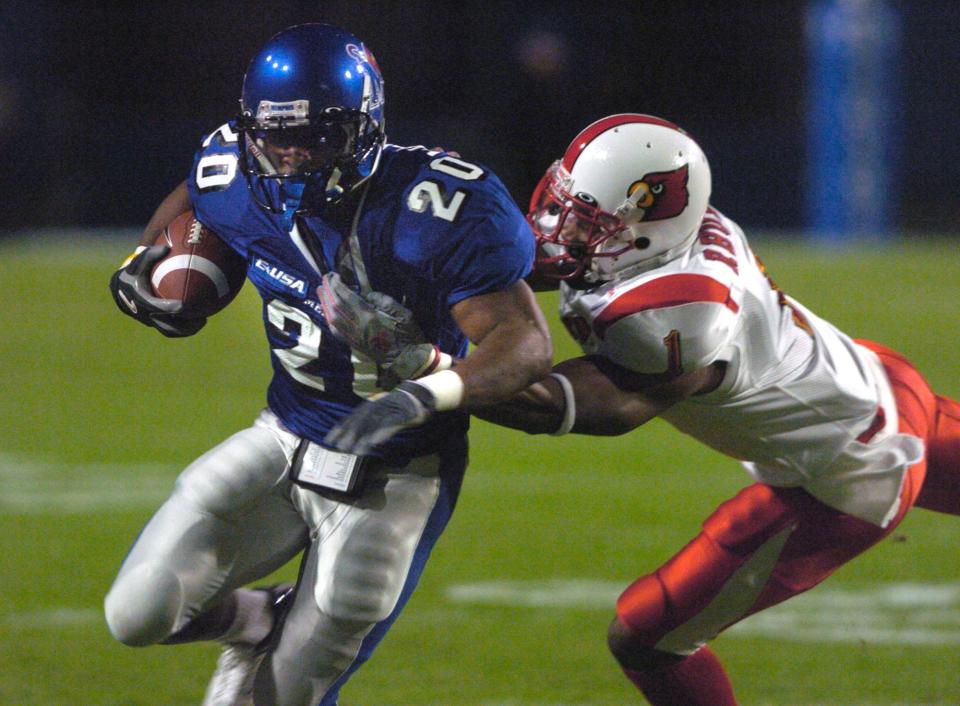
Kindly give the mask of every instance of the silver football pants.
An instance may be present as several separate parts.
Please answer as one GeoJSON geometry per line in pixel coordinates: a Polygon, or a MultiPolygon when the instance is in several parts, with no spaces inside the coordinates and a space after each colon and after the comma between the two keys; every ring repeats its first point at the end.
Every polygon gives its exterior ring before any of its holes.
{"type": "Polygon", "coordinates": [[[237,433],[196,460],[178,478],[173,493],[148,522],[125,559],[105,601],[106,620],[115,638],[133,646],[154,644],[176,632],[232,590],[268,575],[306,548],[295,598],[275,648],[260,667],[255,688],[257,704],[299,705],[334,704],[341,684],[368,657],[413,591],[429,553],[451,513],[466,462],[465,453],[444,463],[435,455],[416,458],[402,469],[372,463],[362,495],[352,500],[333,499],[289,482],[289,464],[301,438],[287,431],[268,409],[248,428],[237,433]]]}

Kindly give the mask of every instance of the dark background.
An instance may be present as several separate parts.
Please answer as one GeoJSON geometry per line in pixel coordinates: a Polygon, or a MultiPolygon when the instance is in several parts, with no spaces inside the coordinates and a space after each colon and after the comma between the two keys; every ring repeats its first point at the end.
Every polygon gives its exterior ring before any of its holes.
{"type": "MultiPolygon", "coordinates": [[[[387,133],[392,143],[442,145],[496,170],[523,207],[542,171],[590,121],[615,112],[650,112],[681,124],[699,141],[709,157],[714,175],[713,203],[747,227],[796,230],[803,227],[806,159],[806,2],[502,2],[352,2],[143,2],[137,3],[7,2],[0,5],[0,147],[2,151],[0,233],[39,227],[142,226],[160,199],[187,174],[198,141],[234,114],[246,63],[263,42],[285,26],[307,21],[336,23],[358,35],[374,52],[386,79],[387,133]]],[[[892,81],[902,96],[894,105],[901,131],[894,139],[900,155],[891,195],[897,232],[956,233],[960,215],[960,85],[960,2],[887,2],[901,16],[902,46],[892,81]]]]}

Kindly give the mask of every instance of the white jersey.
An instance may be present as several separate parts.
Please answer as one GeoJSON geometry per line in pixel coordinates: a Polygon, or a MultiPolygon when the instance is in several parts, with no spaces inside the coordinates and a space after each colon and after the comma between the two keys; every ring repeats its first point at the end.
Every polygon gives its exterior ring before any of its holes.
{"type": "Polygon", "coordinates": [[[905,470],[922,457],[923,445],[919,438],[897,433],[897,413],[889,381],[876,355],[781,292],[768,277],[750,249],[741,228],[711,207],[692,246],[678,257],[662,265],[582,291],[561,284],[561,316],[586,354],[599,354],[628,369],[647,374],[694,370],[719,360],[728,363],[724,379],[715,391],[680,402],[661,414],[670,424],[721,452],[740,460],[753,477],[772,486],[801,487],[830,506],[883,527],[894,517],[905,470]]]}

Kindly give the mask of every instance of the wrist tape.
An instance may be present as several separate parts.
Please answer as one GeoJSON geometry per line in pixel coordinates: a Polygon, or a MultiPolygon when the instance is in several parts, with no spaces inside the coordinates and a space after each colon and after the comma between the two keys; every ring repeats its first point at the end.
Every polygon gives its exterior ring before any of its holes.
{"type": "Polygon", "coordinates": [[[447,369],[428,375],[415,381],[419,385],[425,387],[432,393],[436,401],[435,406],[436,411],[448,411],[458,408],[462,402],[464,394],[464,384],[462,379],[455,371],[447,369]]]}

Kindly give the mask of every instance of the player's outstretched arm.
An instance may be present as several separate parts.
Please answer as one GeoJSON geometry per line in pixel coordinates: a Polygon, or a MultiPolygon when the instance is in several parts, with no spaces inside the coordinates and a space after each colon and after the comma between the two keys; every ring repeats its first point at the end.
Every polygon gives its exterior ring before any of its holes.
{"type": "Polygon", "coordinates": [[[452,313],[459,326],[475,345],[471,354],[450,369],[401,383],[387,395],[364,403],[326,436],[325,443],[341,450],[357,454],[367,454],[402,429],[424,423],[435,412],[465,408],[469,410],[507,401],[549,372],[552,355],[552,345],[545,320],[529,287],[523,282],[518,282],[506,290],[469,298],[454,306],[452,313]]]}
{"type": "Polygon", "coordinates": [[[475,415],[490,422],[535,434],[543,433],[558,435],[570,432],[593,435],[617,435],[626,433],[650,420],[685,398],[711,391],[720,385],[726,365],[718,363],[672,377],[639,374],[621,367],[600,356],[587,356],[564,361],[556,366],[551,374],[510,400],[494,406],[474,410],[475,415]]]}

